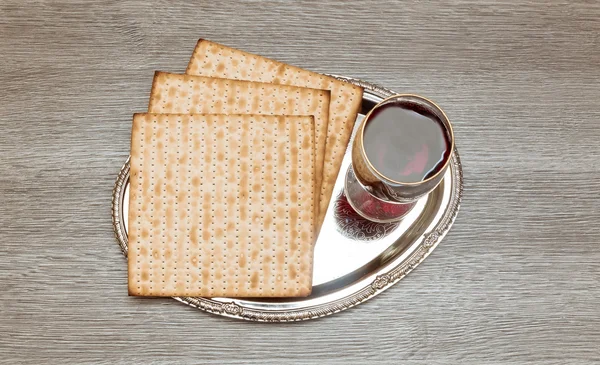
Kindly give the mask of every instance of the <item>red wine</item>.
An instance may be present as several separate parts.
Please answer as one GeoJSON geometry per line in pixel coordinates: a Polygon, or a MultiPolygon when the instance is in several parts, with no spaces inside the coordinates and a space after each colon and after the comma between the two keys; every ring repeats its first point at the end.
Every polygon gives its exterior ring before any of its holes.
{"type": "Polygon", "coordinates": [[[366,155],[374,168],[389,179],[404,183],[415,183],[425,180],[440,170],[449,158],[451,145],[447,130],[440,119],[430,110],[423,106],[407,102],[390,102],[379,107],[371,114],[365,126],[363,141],[366,155]]]}

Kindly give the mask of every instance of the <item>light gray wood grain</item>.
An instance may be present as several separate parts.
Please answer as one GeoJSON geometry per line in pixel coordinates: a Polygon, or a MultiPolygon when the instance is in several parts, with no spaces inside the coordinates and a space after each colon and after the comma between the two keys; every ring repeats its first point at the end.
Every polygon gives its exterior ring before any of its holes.
{"type": "Polygon", "coordinates": [[[585,364],[600,363],[600,106],[600,4],[596,1],[444,1],[440,2],[350,1],[290,2],[284,1],[200,2],[194,6],[182,1],[1,1],[0,10],[0,363],[138,363],[341,364],[362,363],[415,364],[502,363],[585,364]],[[364,305],[324,319],[289,325],[255,324],[212,316],[167,299],[145,300],[126,296],[126,264],[113,237],[110,218],[110,199],[113,182],[128,153],[131,113],[145,110],[153,70],[183,71],[197,38],[206,38],[314,70],[362,78],[398,90],[428,95],[442,105],[453,120],[465,174],[465,197],[457,222],[447,238],[421,266],[397,285],[364,305]]]}

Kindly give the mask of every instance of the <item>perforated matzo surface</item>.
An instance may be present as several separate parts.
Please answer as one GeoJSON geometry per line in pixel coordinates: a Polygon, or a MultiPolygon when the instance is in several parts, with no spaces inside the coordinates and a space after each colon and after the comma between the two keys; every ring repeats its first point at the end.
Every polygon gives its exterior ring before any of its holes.
{"type": "MultiPolygon", "coordinates": [[[[321,90],[282,85],[277,85],[253,82],[156,72],[153,83],[148,111],[152,113],[185,113],[287,115],[314,115],[315,121],[316,188],[320,190],[323,167],[328,119],[330,94],[329,90],[321,90]]],[[[319,207],[316,205],[317,212],[319,207]]]]}
{"type": "Polygon", "coordinates": [[[321,190],[319,222],[323,220],[342,161],[362,99],[362,88],[330,77],[256,55],[248,53],[205,40],[199,40],[187,68],[186,74],[246,80],[330,90],[331,94],[328,129],[321,190]]]}
{"type": "Polygon", "coordinates": [[[245,115],[208,115],[136,114],[133,120],[131,156],[129,218],[129,294],[134,295],[168,296],[306,296],[311,292],[314,219],[314,155],[310,147],[314,142],[314,122],[312,117],[288,117],[245,115]]]}

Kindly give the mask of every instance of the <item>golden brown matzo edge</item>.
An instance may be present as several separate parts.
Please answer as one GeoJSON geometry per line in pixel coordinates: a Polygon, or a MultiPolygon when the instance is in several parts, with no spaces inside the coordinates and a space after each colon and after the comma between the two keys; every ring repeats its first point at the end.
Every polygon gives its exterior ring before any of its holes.
{"type": "MultiPolygon", "coordinates": [[[[129,284],[129,291],[130,295],[167,296],[194,295],[204,295],[201,293],[183,293],[176,291],[162,291],[159,293],[154,292],[150,293],[137,291],[136,287],[130,285],[134,282],[133,270],[128,270],[129,284]]],[[[139,123],[144,123],[146,120],[140,121],[138,117],[143,118],[148,115],[158,117],[165,117],[165,115],[142,113],[134,115],[132,133],[132,160],[136,162],[138,144],[133,141],[139,141],[136,133],[139,129],[139,123]]],[[[303,291],[298,291],[292,296],[309,295],[311,290],[312,274],[312,266],[314,251],[314,245],[309,244],[306,250],[308,254],[307,258],[309,262],[307,263],[309,272],[306,276],[308,284],[303,291]]],[[[314,119],[312,116],[304,117],[297,117],[293,116],[292,119],[305,118],[310,122],[310,138],[314,144],[314,119]]],[[[132,239],[130,242],[130,253],[128,261],[128,267],[132,264],[135,259],[135,243],[132,239]]],[[[247,116],[249,115],[226,116],[204,115],[203,117],[257,117],[267,119],[273,116],[247,116]]],[[[130,224],[135,221],[135,210],[130,210],[130,224]]],[[[179,114],[171,117],[185,117],[190,118],[194,117],[193,115],[179,114]]],[[[313,164],[313,175],[314,173],[314,153],[308,153],[313,164]]],[[[137,163],[135,163],[131,176],[136,176],[137,163]]],[[[231,293],[222,293],[218,295],[234,296],[231,293]]],[[[314,234],[314,222],[311,222],[311,229],[314,234]]],[[[130,232],[133,232],[133,227],[130,227],[130,232]]],[[[138,181],[134,179],[134,186],[138,181]]],[[[132,197],[136,193],[132,191],[132,197]]],[[[286,117],[277,117],[280,119],[286,117]]],[[[314,187],[314,181],[311,182],[314,187]]],[[[313,194],[313,203],[315,203],[313,194]]],[[[131,206],[135,209],[135,205],[131,206]]],[[[265,296],[273,296],[268,294],[265,296]]]]}
{"type": "Polygon", "coordinates": [[[341,165],[354,125],[356,118],[361,106],[363,89],[358,86],[327,76],[309,71],[260,56],[228,47],[220,44],[201,39],[197,43],[185,73],[198,75],[250,80],[254,81],[314,87],[332,90],[329,116],[330,122],[328,127],[324,171],[321,187],[321,192],[319,214],[319,220],[322,224],[341,165]],[[227,71],[222,63],[218,66],[212,65],[216,70],[208,72],[199,69],[200,59],[212,47],[211,53],[226,52],[245,59],[250,58],[255,62],[261,61],[277,69],[277,74],[272,76],[256,73],[252,75],[239,75],[239,68],[235,66],[236,74],[227,71]],[[308,85],[308,81],[281,80],[277,75],[285,74],[286,70],[304,75],[311,80],[319,79],[320,85],[308,85]],[[346,116],[340,116],[336,109],[348,105],[346,116]]]}
{"type": "MultiPolygon", "coordinates": [[[[138,161],[140,146],[140,141],[138,138],[138,132],[140,128],[138,123],[135,122],[136,118],[134,113],[132,124],[131,140],[130,163],[129,190],[130,188],[129,200],[128,204],[136,198],[134,194],[137,194],[139,190],[137,176],[139,172],[136,168],[130,168],[133,166],[138,166],[138,161]]],[[[127,229],[128,237],[128,245],[129,251],[127,256],[128,268],[128,295],[133,296],[143,295],[144,293],[139,290],[137,286],[132,285],[135,281],[135,272],[129,269],[134,264],[132,263],[136,260],[135,255],[131,254],[131,248],[132,236],[136,236],[138,233],[134,224],[131,223],[137,218],[135,217],[136,211],[133,209],[128,209],[128,225],[127,229]]]]}
{"type": "MultiPolygon", "coordinates": [[[[152,113],[181,113],[210,114],[240,114],[239,110],[232,110],[241,106],[223,102],[223,95],[246,89],[248,93],[242,98],[248,103],[258,93],[267,93],[269,97],[284,93],[290,94],[301,93],[301,97],[305,97],[308,93],[313,101],[319,96],[319,104],[308,108],[313,110],[299,110],[294,114],[281,109],[283,104],[278,108],[276,104],[277,98],[272,99],[267,106],[250,106],[243,114],[268,115],[313,115],[315,122],[315,156],[317,164],[316,184],[317,192],[320,197],[326,147],[329,112],[330,90],[325,90],[299,87],[288,85],[279,85],[249,81],[167,73],[156,70],[153,80],[150,96],[148,111],[152,113]],[[184,84],[188,88],[192,88],[192,85],[211,85],[213,92],[216,84],[218,96],[205,90],[192,89],[191,93],[207,93],[201,97],[197,94],[191,95],[186,91],[187,95],[177,95],[184,92],[177,86],[184,84]],[[185,107],[185,103],[192,104],[188,101],[183,101],[188,97],[208,100],[205,104],[201,99],[195,105],[193,111],[185,107]],[[213,109],[216,104],[218,109],[213,109]],[[176,106],[177,101],[181,102],[176,106]]],[[[319,211],[320,203],[314,208],[319,211]]],[[[237,97],[233,103],[239,103],[237,97]]]]}

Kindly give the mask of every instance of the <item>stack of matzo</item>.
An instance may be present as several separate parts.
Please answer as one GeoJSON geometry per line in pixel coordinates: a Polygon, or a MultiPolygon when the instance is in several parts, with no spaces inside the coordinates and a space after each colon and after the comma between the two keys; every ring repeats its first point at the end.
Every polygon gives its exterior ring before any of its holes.
{"type": "Polygon", "coordinates": [[[186,70],[187,74],[231,79],[235,79],[312,88],[331,91],[331,100],[329,110],[329,120],[320,199],[319,204],[319,223],[321,223],[325,215],[333,189],[356,118],[362,99],[363,89],[357,86],[337,79],[272,60],[267,58],[234,49],[206,40],[199,40],[186,70]]]}
{"type": "Polygon", "coordinates": [[[156,72],[153,82],[148,111],[154,113],[165,113],[234,114],[238,113],[268,115],[312,115],[315,121],[316,161],[316,188],[320,190],[326,139],[330,95],[329,91],[253,82],[215,78],[173,74],[161,72],[156,72]]]}
{"type": "Polygon", "coordinates": [[[250,297],[305,296],[311,293],[313,246],[322,221],[357,112],[363,90],[341,81],[204,41],[199,41],[187,71],[202,76],[156,73],[152,88],[148,113],[134,115],[132,134],[129,217],[129,292],[133,295],[160,296],[232,296],[250,297]]]}

